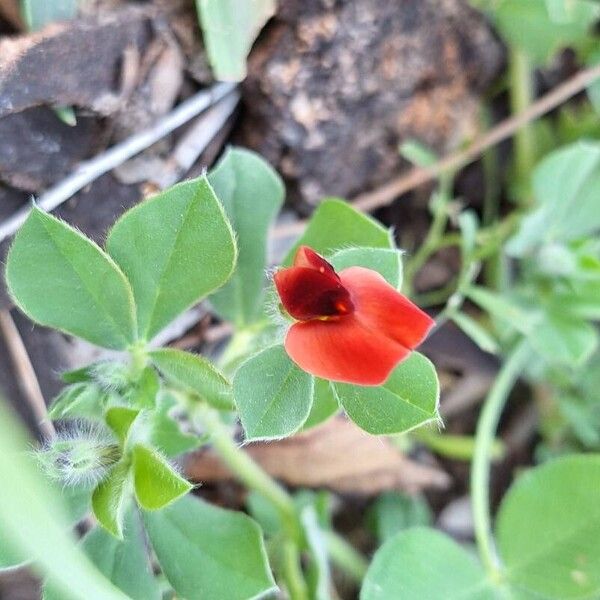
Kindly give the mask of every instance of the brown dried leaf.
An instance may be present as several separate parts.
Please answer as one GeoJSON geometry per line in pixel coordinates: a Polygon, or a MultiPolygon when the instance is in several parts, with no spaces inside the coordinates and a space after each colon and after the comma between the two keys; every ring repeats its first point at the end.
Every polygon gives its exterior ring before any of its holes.
{"type": "MultiPolygon", "coordinates": [[[[415,462],[401,454],[387,439],[370,436],[359,429],[344,417],[340,416],[330,420],[321,426],[281,441],[251,444],[245,447],[245,451],[272,476],[293,487],[325,487],[340,493],[355,493],[369,496],[378,494],[386,490],[399,489],[412,494],[428,488],[442,489],[448,487],[450,480],[446,473],[435,467],[415,462]]],[[[232,475],[213,451],[202,451],[189,457],[186,463],[186,473],[192,480],[207,482],[231,479],[232,475]]]]}
{"type": "Polygon", "coordinates": [[[181,89],[183,82],[183,73],[184,63],[183,56],[178,46],[174,43],[168,43],[158,58],[149,75],[148,80],[150,88],[151,102],[151,110],[153,114],[158,116],[166,114],[174,106],[181,89]]]}

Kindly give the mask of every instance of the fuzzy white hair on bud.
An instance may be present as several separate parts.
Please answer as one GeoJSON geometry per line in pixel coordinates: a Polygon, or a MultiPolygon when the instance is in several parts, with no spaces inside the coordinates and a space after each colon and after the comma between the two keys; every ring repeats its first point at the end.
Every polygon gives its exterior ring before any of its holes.
{"type": "Polygon", "coordinates": [[[120,452],[118,444],[113,434],[105,427],[98,423],[94,423],[87,421],[79,420],[73,422],[70,428],[60,433],[37,452],[36,455],[44,470],[50,478],[65,486],[72,487],[94,487],[105,478],[111,467],[120,459],[120,452]]]}
{"type": "Polygon", "coordinates": [[[90,372],[92,379],[96,382],[99,387],[108,392],[118,392],[123,390],[129,385],[128,372],[128,367],[123,363],[108,361],[102,361],[91,366],[90,372]]]}

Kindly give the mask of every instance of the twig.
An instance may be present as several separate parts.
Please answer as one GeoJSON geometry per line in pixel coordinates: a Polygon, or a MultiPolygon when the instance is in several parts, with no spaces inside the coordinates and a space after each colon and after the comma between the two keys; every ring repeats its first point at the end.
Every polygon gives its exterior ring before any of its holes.
{"type": "MultiPolygon", "coordinates": [[[[235,90],[236,85],[229,83],[220,83],[207,90],[203,90],[182,103],[174,110],[148,129],[132,136],[101,154],[88,161],[82,162],[73,173],[40,196],[37,202],[39,207],[46,211],[51,211],[71,197],[78,191],[105,173],[113,169],[140,152],[158,141],[235,90]]],[[[30,210],[26,207],[14,214],[0,225],[0,241],[14,234],[27,217],[30,210]]]]}
{"type": "Polygon", "coordinates": [[[600,77],[600,64],[591,68],[583,70],[535,102],[526,110],[505,120],[476,140],[464,150],[452,154],[425,168],[415,168],[406,175],[397,178],[373,192],[359,195],[353,201],[354,206],[364,211],[369,211],[386,204],[401,195],[435,178],[444,172],[450,170],[460,169],[472,162],[477,158],[487,149],[510,137],[522,127],[531,121],[537,119],[560,105],[584,89],[594,81],[600,77]]]}
{"type": "Polygon", "coordinates": [[[33,414],[39,429],[45,438],[50,439],[56,435],[56,431],[48,415],[45,402],[34,370],[25,346],[17,328],[8,310],[0,310],[0,331],[5,341],[17,375],[17,382],[33,414]]]}
{"type": "MultiPolygon", "coordinates": [[[[591,68],[583,70],[532,104],[524,111],[503,121],[483,135],[475,140],[465,149],[446,156],[429,167],[413,169],[406,174],[396,178],[376,190],[356,196],[351,203],[355,208],[367,212],[388,204],[396,198],[436,178],[446,171],[460,169],[477,159],[484,151],[515,134],[521,127],[553,110],[588,86],[600,76],[600,64],[591,68]]],[[[282,225],[274,228],[273,238],[284,238],[301,233],[308,220],[301,220],[296,222],[282,225]]]]}

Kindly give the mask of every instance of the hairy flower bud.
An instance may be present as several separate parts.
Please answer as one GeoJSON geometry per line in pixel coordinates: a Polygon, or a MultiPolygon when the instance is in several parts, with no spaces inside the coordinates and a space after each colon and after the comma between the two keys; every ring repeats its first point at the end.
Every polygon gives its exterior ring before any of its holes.
{"type": "Polygon", "coordinates": [[[37,452],[37,457],[48,476],[66,486],[75,486],[94,487],[105,477],[110,469],[120,459],[120,450],[113,435],[105,427],[84,421],[76,421],[71,429],[61,433],[44,447],[37,452]]]}
{"type": "Polygon", "coordinates": [[[100,387],[106,391],[118,392],[123,390],[129,385],[128,368],[126,364],[117,362],[107,361],[103,361],[91,365],[90,370],[91,377],[100,387]]]}

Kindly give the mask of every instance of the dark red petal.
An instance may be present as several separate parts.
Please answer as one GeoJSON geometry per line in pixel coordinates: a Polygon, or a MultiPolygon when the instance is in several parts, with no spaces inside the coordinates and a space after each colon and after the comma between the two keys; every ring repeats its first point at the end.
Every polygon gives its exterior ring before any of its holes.
{"type": "Polygon", "coordinates": [[[410,349],[414,348],[420,344],[434,324],[434,320],[384,280],[382,276],[372,270],[360,267],[352,267],[342,271],[339,275],[344,286],[350,293],[355,309],[355,316],[366,329],[379,333],[410,349]]]}
{"type": "Polygon", "coordinates": [[[385,382],[396,365],[409,354],[409,350],[381,333],[368,329],[356,319],[354,314],[337,320],[323,321],[311,321],[292,325],[287,334],[285,341],[286,350],[291,359],[302,369],[320,378],[360,385],[380,385],[385,382]]]}
{"type": "Polygon", "coordinates": [[[301,267],[292,267],[275,272],[274,280],[279,296],[286,311],[294,318],[300,320],[307,320],[333,316],[346,315],[353,311],[353,306],[348,292],[343,286],[337,276],[311,268],[301,267]]]}
{"type": "Polygon", "coordinates": [[[323,273],[332,275],[339,279],[339,278],[332,265],[310,247],[306,246],[300,246],[297,251],[294,260],[293,265],[297,267],[304,267],[314,269],[323,273]]]}

